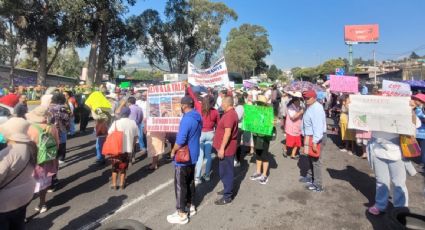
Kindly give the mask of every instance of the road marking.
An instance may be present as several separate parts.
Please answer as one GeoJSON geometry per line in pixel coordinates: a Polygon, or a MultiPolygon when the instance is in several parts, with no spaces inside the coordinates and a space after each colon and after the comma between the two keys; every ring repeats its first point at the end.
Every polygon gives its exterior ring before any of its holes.
{"type": "Polygon", "coordinates": [[[139,202],[140,202],[148,197],[161,190],[174,183],[174,179],[170,179],[170,180],[162,184],[151,190],[147,193],[142,195],[135,199],[121,206],[116,210],[108,213],[104,215],[95,221],[80,228],[78,229],[83,230],[89,230],[95,228],[93,227],[98,227],[98,225],[107,220],[113,216],[123,211],[133,205],[139,202]]]}

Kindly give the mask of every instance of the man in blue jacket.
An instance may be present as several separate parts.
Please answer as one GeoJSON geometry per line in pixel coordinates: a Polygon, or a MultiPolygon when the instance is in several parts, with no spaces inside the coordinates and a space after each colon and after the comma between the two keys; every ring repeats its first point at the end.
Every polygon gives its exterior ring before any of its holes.
{"type": "Polygon", "coordinates": [[[177,212],[167,216],[167,222],[175,224],[184,224],[188,223],[188,210],[191,216],[197,213],[193,203],[195,192],[194,176],[195,166],[198,160],[200,149],[200,139],[202,127],[202,120],[201,115],[194,109],[194,103],[191,97],[186,96],[181,99],[181,109],[184,114],[179,127],[179,131],[176,138],[176,142],[171,152],[171,156],[173,159],[177,150],[187,145],[189,149],[190,159],[188,162],[180,163],[174,161],[175,167],[175,179],[174,177],[176,200],[176,206],[177,212]]]}

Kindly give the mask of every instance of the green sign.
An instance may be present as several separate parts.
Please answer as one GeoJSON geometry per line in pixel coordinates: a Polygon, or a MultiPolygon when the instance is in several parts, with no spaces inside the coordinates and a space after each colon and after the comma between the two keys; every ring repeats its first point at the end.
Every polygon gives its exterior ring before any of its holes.
{"type": "Polygon", "coordinates": [[[274,119],[273,108],[268,106],[245,105],[244,106],[243,130],[259,134],[267,135],[271,136],[273,131],[274,123],[274,119]]]}
{"type": "Polygon", "coordinates": [[[131,82],[121,82],[120,84],[120,88],[130,88],[131,86],[131,82]]]}

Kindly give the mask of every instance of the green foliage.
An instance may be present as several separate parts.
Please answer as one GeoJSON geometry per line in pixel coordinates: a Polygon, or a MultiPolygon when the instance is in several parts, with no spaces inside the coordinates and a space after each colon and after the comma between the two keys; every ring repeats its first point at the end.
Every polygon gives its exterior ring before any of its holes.
{"type": "Polygon", "coordinates": [[[272,64],[274,65],[271,65],[267,72],[267,74],[268,78],[272,80],[273,81],[277,80],[277,79],[281,78],[281,77],[283,74],[282,70],[279,69],[275,66],[277,65],[272,64]]]}
{"type": "Polygon", "coordinates": [[[417,54],[415,53],[417,52],[412,52],[409,57],[411,59],[417,59],[422,58],[417,54]]]}
{"type": "Polygon", "coordinates": [[[154,80],[162,80],[163,78],[163,73],[164,72],[155,70],[151,71],[145,70],[140,70],[134,69],[134,70],[129,72],[125,70],[116,71],[115,74],[116,76],[120,75],[124,75],[130,78],[130,79],[139,80],[149,80],[147,81],[154,80]]]}
{"type": "Polygon", "coordinates": [[[315,72],[316,72],[317,75],[323,75],[334,74],[336,68],[340,68],[345,67],[345,63],[343,59],[339,58],[340,59],[332,59],[325,62],[321,65],[317,67],[315,72]]]}
{"type": "Polygon", "coordinates": [[[272,47],[268,39],[268,34],[266,29],[261,26],[246,24],[242,24],[239,28],[235,28],[230,31],[225,49],[226,60],[229,66],[230,71],[237,71],[243,73],[247,76],[254,68],[256,74],[268,72],[268,66],[264,63],[264,58],[271,53],[272,47]]]}

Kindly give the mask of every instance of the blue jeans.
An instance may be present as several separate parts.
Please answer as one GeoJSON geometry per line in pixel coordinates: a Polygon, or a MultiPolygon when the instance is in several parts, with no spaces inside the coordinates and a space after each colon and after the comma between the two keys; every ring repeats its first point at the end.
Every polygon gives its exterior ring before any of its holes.
{"type": "Polygon", "coordinates": [[[425,139],[423,139],[417,138],[417,140],[420,146],[421,150],[421,161],[424,165],[425,163],[425,139]]]}
{"type": "Polygon", "coordinates": [[[233,194],[234,174],[234,156],[226,156],[221,160],[219,160],[219,172],[220,178],[223,184],[224,189],[224,193],[223,198],[227,200],[232,199],[233,199],[233,194]]]}
{"type": "Polygon", "coordinates": [[[406,172],[405,163],[401,160],[394,161],[383,159],[373,156],[373,166],[375,174],[376,180],[376,186],[375,205],[379,210],[384,211],[387,207],[390,189],[391,181],[394,186],[393,191],[393,203],[394,207],[408,207],[408,191],[406,185],[406,172]]]}
{"type": "Polygon", "coordinates": [[[211,171],[212,161],[211,156],[213,139],[214,135],[214,131],[209,131],[211,132],[203,132],[201,133],[200,142],[200,152],[196,166],[195,178],[198,179],[201,177],[202,166],[205,158],[206,159],[205,176],[209,176],[211,171]]]}
{"type": "Polygon", "coordinates": [[[144,125],[142,122],[139,126],[139,133],[138,138],[140,150],[146,149],[146,146],[144,142],[144,132],[143,134],[144,125]]]}
{"type": "Polygon", "coordinates": [[[96,138],[96,157],[98,161],[100,161],[104,160],[104,156],[102,155],[102,151],[103,145],[106,139],[106,136],[100,136],[96,138]]]}
{"type": "Polygon", "coordinates": [[[70,122],[70,129],[69,131],[70,135],[75,135],[75,117],[71,117],[70,122]]]}

